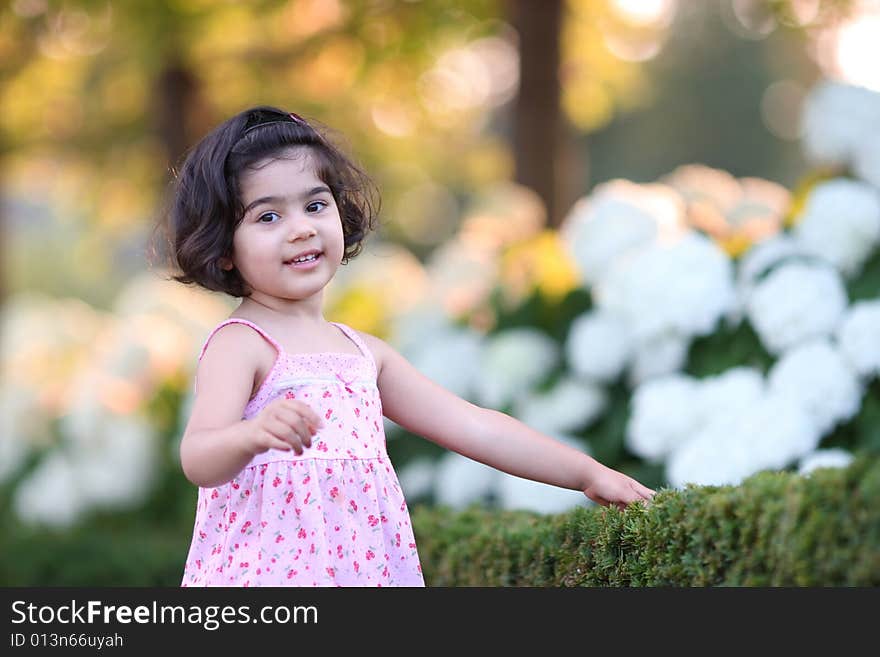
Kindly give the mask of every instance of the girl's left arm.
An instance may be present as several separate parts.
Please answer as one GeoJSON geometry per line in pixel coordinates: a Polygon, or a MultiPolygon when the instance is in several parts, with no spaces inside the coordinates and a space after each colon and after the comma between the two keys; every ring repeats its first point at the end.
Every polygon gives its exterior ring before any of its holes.
{"type": "Polygon", "coordinates": [[[379,370],[378,382],[384,414],[391,420],[415,434],[423,436],[443,447],[510,474],[564,488],[583,491],[587,496],[602,505],[614,504],[622,508],[630,502],[650,498],[654,492],[633,479],[603,465],[588,455],[530,428],[514,418],[494,410],[482,408],[462,399],[428,379],[391,347],[377,338],[362,334],[376,359],[379,370]]]}

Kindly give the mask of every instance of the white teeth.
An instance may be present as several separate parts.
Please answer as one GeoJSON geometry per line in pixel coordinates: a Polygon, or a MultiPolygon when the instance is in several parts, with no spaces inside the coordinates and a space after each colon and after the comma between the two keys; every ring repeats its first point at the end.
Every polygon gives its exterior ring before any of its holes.
{"type": "Polygon", "coordinates": [[[307,256],[306,256],[293,260],[294,263],[298,263],[309,262],[314,260],[318,258],[318,254],[312,254],[307,256]]]}

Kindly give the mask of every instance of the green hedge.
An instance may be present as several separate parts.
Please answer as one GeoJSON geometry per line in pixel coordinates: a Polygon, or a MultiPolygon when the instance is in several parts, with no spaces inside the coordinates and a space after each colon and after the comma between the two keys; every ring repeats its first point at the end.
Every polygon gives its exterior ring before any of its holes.
{"type": "Polygon", "coordinates": [[[820,469],[805,477],[789,472],[760,472],[736,487],[695,487],[659,491],[650,505],[632,505],[626,509],[584,508],[550,517],[521,512],[496,512],[474,509],[456,515],[440,509],[418,511],[413,518],[423,566],[430,585],[442,586],[880,586],[880,459],[862,455],[847,469],[820,469]]]}
{"type": "MultiPolygon", "coordinates": [[[[633,505],[624,511],[593,507],[553,516],[476,509],[460,512],[424,507],[413,508],[413,522],[428,586],[880,586],[880,458],[862,455],[847,469],[822,469],[804,478],[791,472],[757,474],[736,487],[689,487],[684,490],[660,490],[649,506],[633,505]]],[[[0,538],[0,584],[8,586],[179,586],[192,526],[192,516],[179,517],[173,526],[141,514],[127,517],[105,516],[69,532],[50,533],[11,526],[0,538]]]]}

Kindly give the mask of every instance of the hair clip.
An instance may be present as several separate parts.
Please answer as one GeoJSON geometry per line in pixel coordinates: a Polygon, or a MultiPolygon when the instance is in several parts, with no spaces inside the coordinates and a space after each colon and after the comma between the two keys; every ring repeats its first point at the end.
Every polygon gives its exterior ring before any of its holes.
{"type": "Polygon", "coordinates": [[[255,110],[250,115],[242,133],[242,137],[257,128],[276,123],[290,122],[305,126],[309,124],[299,115],[293,112],[285,113],[275,111],[255,110]]]}

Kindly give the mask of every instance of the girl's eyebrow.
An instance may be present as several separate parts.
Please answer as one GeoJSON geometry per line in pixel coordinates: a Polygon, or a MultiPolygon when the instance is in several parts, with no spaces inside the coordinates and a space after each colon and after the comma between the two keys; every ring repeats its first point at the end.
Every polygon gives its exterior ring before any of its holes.
{"type": "MultiPolygon", "coordinates": [[[[283,201],[289,197],[277,196],[265,196],[257,199],[250,203],[244,210],[243,214],[246,214],[256,207],[263,204],[275,203],[283,201]]],[[[326,185],[322,185],[313,188],[296,197],[292,197],[294,200],[307,198],[322,193],[331,193],[331,191],[326,185]]]]}

